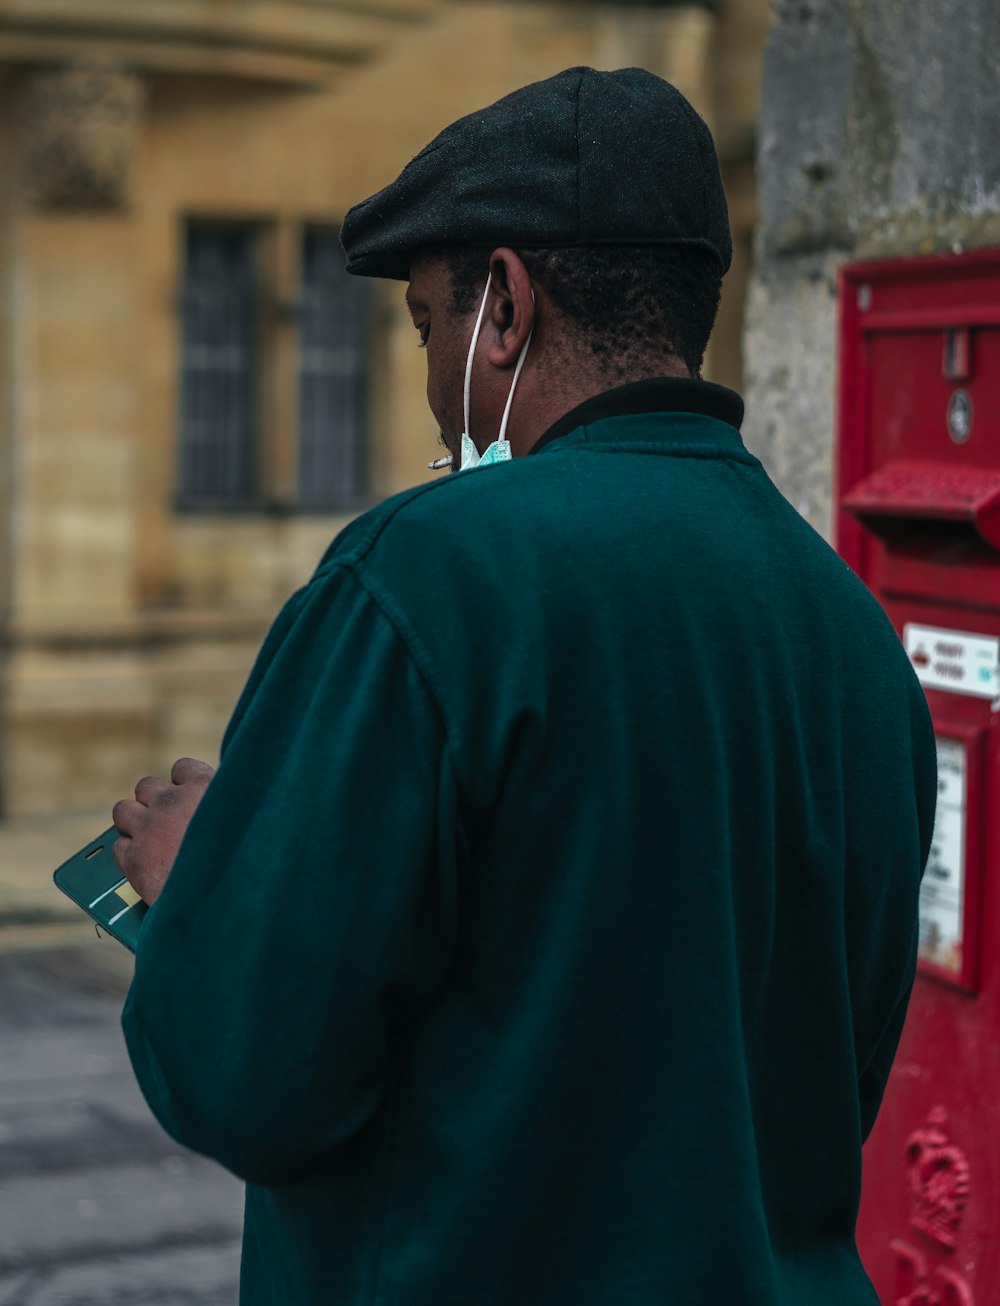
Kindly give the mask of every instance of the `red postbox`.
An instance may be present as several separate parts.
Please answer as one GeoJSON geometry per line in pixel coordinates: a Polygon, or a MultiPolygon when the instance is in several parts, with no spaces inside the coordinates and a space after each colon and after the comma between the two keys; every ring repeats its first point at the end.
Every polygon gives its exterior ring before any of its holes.
{"type": "Polygon", "coordinates": [[[858,1234],[859,1249],[885,1306],[993,1306],[1000,1301],[1000,249],[967,254],[849,265],[842,271],[838,470],[838,548],[885,606],[925,689],[938,739],[939,791],[933,845],[922,889],[918,975],[905,1030],[877,1124],[865,1149],[865,1180],[858,1234]]]}

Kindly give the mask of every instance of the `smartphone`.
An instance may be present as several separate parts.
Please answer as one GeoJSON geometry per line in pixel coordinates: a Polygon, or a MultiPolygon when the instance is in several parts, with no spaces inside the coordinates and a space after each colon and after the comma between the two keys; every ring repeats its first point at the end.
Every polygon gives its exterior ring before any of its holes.
{"type": "Polygon", "coordinates": [[[54,873],[54,884],[90,916],[105,931],[134,953],[143,919],[148,909],[147,905],[120,872],[111,850],[118,837],[118,831],[112,826],[62,864],[54,873]]]}

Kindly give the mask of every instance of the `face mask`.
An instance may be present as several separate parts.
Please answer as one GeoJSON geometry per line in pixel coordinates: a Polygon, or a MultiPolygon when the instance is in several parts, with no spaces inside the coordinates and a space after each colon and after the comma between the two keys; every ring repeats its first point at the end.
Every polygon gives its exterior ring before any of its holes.
{"type": "Polygon", "coordinates": [[[515,391],[531,340],[531,332],[523,345],[519,356],[503,416],[497,440],[491,443],[481,456],[468,433],[470,422],[471,379],[475,353],[484,317],[492,279],[491,274],[488,279],[468,354],[464,390],[464,427],[461,444],[460,471],[480,466],[485,466],[510,460],[512,455],[510,445],[506,438],[506,433],[515,391]]]}

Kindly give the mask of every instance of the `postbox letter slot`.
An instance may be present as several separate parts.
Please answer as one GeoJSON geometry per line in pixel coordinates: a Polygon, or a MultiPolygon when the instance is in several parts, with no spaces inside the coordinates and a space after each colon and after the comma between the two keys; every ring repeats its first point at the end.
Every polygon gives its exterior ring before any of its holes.
{"type": "Polygon", "coordinates": [[[943,468],[940,464],[915,460],[895,460],[856,484],[844,497],[843,504],[867,529],[891,543],[904,537],[912,544],[919,535],[919,527],[929,528],[928,539],[940,540],[942,533],[959,537],[964,534],[1000,550],[1000,468],[943,468]]]}

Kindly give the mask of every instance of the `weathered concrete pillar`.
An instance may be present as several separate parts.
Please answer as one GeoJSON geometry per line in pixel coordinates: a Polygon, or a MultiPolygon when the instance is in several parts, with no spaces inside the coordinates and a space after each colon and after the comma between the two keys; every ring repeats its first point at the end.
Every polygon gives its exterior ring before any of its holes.
{"type": "Polygon", "coordinates": [[[791,502],[823,533],[829,533],[831,505],[836,269],[850,247],[844,158],[850,63],[846,0],[819,0],[810,4],[776,0],[774,24],[765,53],[759,148],[760,219],[757,240],[757,261],[749,297],[744,351],[748,414],[745,435],[791,502]]]}
{"type": "Polygon", "coordinates": [[[774,22],[766,54],[759,157],[761,216],[746,338],[748,419],[746,436],[785,493],[821,532],[830,535],[835,370],[836,270],[848,258],[887,257],[1000,244],[1000,88],[996,53],[1000,45],[1000,9],[993,0],[775,0],[774,22]]]}
{"type": "Polygon", "coordinates": [[[989,0],[849,0],[852,83],[847,122],[850,216],[857,257],[886,256],[1000,244],[1000,6],[989,0]]]}

